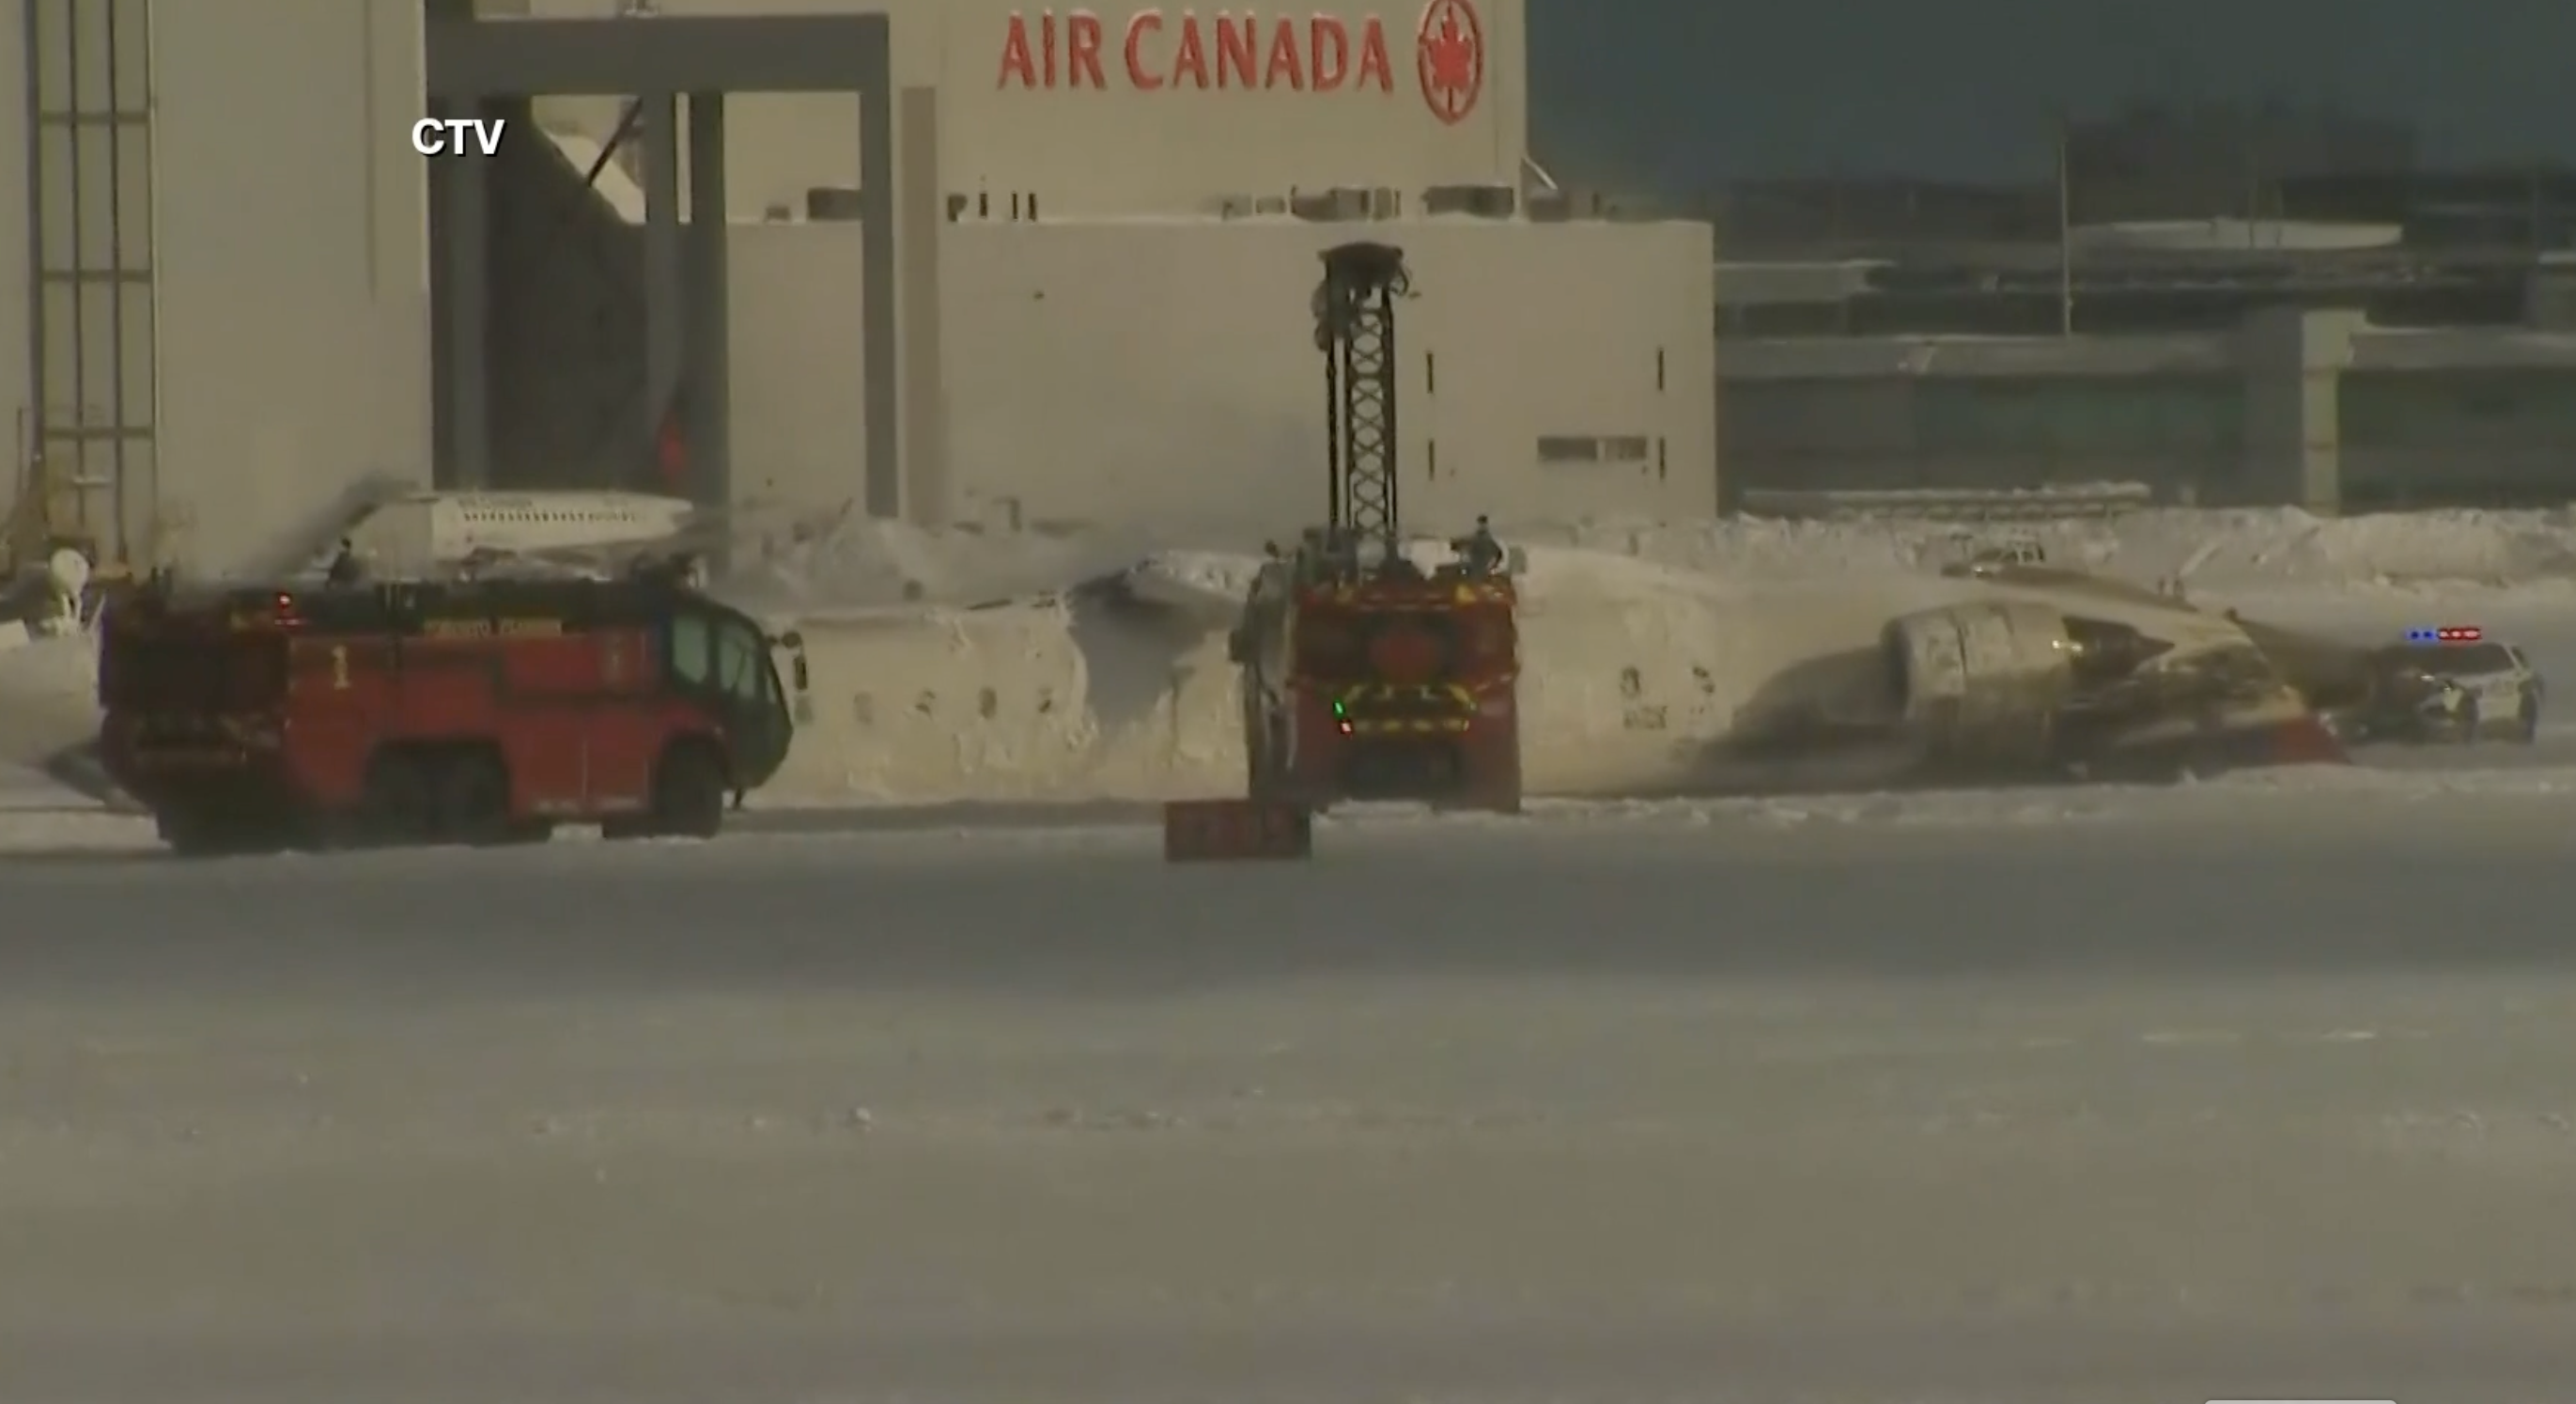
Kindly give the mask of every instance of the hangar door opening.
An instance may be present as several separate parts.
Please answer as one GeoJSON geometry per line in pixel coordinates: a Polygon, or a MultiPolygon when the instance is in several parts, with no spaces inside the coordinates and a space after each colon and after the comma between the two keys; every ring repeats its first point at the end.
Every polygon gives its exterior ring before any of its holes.
{"type": "Polygon", "coordinates": [[[17,548],[50,539],[76,543],[104,562],[146,564],[156,561],[166,523],[160,520],[155,434],[156,380],[150,0],[23,0],[28,132],[30,395],[18,422],[17,548]]]}
{"type": "Polygon", "coordinates": [[[849,377],[865,408],[862,470],[871,490],[895,483],[899,442],[889,21],[882,13],[623,19],[432,20],[425,29],[433,117],[512,120],[491,159],[434,159],[432,209],[438,286],[433,300],[443,471],[459,487],[503,481],[491,466],[497,450],[511,459],[510,479],[617,483],[674,478],[702,505],[730,503],[729,227],[725,195],[725,104],[728,93],[858,92],[862,263],[858,303],[864,361],[849,377]],[[602,145],[640,141],[646,154],[640,226],[618,208],[633,183],[612,186],[613,150],[580,161],[566,153],[583,139],[530,126],[528,99],[543,95],[631,100],[644,114],[621,119],[602,145]],[[578,350],[566,355],[547,345],[556,335],[578,350]],[[500,397],[530,397],[496,414],[500,397]]]}
{"type": "MultiPolygon", "coordinates": [[[[670,387],[655,388],[648,375],[643,194],[633,166],[638,108],[630,101],[612,132],[539,127],[529,98],[484,101],[479,115],[508,123],[497,156],[483,165],[480,196],[461,194],[458,179],[434,179],[430,187],[434,338],[438,339],[435,436],[440,486],[455,488],[663,488],[665,456],[657,428],[671,418],[670,387]],[[487,252],[486,294],[480,317],[456,315],[448,244],[458,226],[450,217],[457,204],[481,199],[487,252]],[[444,378],[480,365],[490,438],[485,465],[455,451],[454,396],[444,378]],[[444,352],[449,339],[479,324],[481,356],[452,357],[444,352]]],[[[457,177],[459,162],[441,161],[433,174],[457,177]]]]}

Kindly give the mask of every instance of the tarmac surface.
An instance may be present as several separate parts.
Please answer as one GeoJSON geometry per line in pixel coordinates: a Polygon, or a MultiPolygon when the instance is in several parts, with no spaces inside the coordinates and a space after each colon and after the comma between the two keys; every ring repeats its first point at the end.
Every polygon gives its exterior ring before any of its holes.
{"type": "Polygon", "coordinates": [[[67,848],[0,868],[0,1398],[108,1400],[1226,1400],[2161,1401],[2274,1395],[2501,1402],[2564,1398],[2576,1351],[2576,804],[2548,786],[2495,791],[2365,784],[1553,810],[1521,823],[1367,817],[1327,826],[1311,865],[1169,869],[1137,826],[1027,826],[208,863],[67,848]]]}

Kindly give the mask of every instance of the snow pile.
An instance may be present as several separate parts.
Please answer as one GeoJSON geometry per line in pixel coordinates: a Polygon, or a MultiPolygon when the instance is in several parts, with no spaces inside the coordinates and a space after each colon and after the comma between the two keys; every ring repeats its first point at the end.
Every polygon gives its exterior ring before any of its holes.
{"type": "Polygon", "coordinates": [[[765,522],[755,513],[737,518],[734,567],[723,588],[745,604],[770,610],[878,606],[911,602],[956,602],[1041,592],[1136,559],[1143,547],[1114,533],[992,532],[970,527],[937,532],[900,522],[866,518],[846,511],[765,522]]]}
{"type": "MultiPolygon", "coordinates": [[[[2292,508],[2223,510],[2154,509],[2117,517],[1972,525],[1932,520],[1813,521],[1752,518],[1674,522],[1604,520],[1502,525],[1503,537],[1514,544],[1572,547],[1740,582],[1785,582],[1921,576],[1981,545],[2027,540],[2042,546],[2053,562],[2148,581],[2184,574],[2196,587],[2249,590],[2395,588],[2453,585],[2576,587],[2576,515],[2566,511],[2464,511],[2323,518],[2292,508]]],[[[1160,544],[1113,532],[936,531],[862,519],[809,520],[746,532],[729,590],[746,601],[780,611],[978,601],[1040,592],[1135,561],[1160,544]]],[[[1218,593],[1240,594],[1225,570],[1247,568],[1242,556],[1169,552],[1153,558],[1171,572],[1198,571],[1218,593]]]]}
{"type": "Polygon", "coordinates": [[[97,660],[93,641],[85,635],[25,639],[0,651],[0,763],[34,767],[93,740],[97,734],[96,685],[97,660]]]}
{"type": "Polygon", "coordinates": [[[162,846],[150,819],[97,811],[84,812],[65,810],[58,799],[44,807],[0,807],[0,852],[17,857],[108,852],[148,852],[162,846]]]}

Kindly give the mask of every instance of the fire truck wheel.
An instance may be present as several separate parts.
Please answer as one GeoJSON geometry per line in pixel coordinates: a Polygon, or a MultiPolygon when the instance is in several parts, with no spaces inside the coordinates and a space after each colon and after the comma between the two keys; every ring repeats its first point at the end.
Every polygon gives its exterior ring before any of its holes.
{"type": "Polygon", "coordinates": [[[510,807],[510,785],[506,767],[498,756],[476,749],[465,749],[442,758],[436,772],[435,829],[438,837],[456,842],[480,845],[508,843],[516,837],[510,807]]]}
{"type": "Polygon", "coordinates": [[[663,755],[656,771],[652,818],[653,832],[667,837],[715,838],[722,826],[729,788],[721,759],[712,748],[702,742],[682,741],[673,744],[663,755]]]}
{"type": "Polygon", "coordinates": [[[419,758],[401,751],[388,750],[379,753],[369,764],[362,801],[352,837],[361,846],[380,846],[419,842],[430,836],[433,811],[428,777],[419,758]]]}

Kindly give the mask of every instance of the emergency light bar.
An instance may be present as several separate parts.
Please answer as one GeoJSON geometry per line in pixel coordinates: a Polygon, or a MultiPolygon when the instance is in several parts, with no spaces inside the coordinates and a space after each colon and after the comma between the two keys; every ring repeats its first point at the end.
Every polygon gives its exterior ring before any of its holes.
{"type": "Polygon", "coordinates": [[[2424,644],[2460,644],[2481,642],[2483,638],[2483,629],[2476,626],[2445,626],[2436,628],[2414,628],[2407,631],[2406,638],[2409,643],[2424,644]]]}

